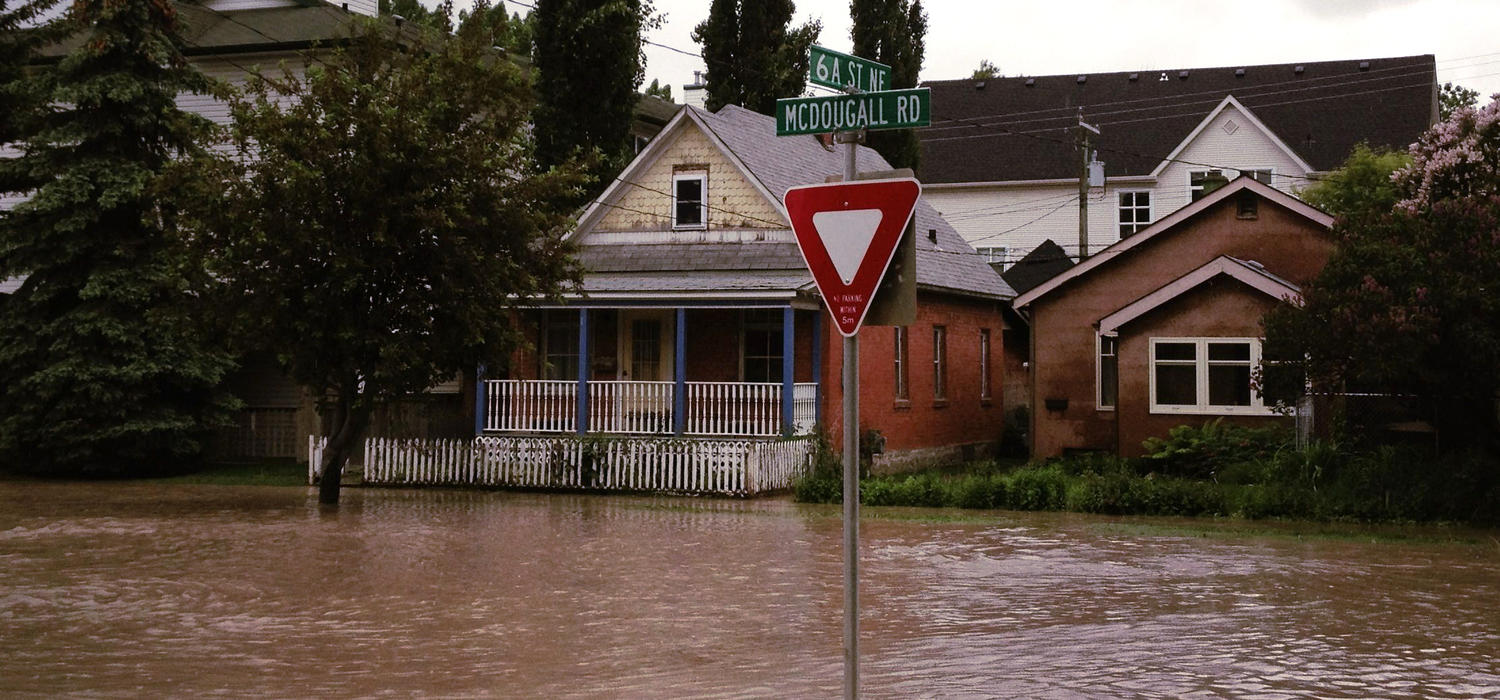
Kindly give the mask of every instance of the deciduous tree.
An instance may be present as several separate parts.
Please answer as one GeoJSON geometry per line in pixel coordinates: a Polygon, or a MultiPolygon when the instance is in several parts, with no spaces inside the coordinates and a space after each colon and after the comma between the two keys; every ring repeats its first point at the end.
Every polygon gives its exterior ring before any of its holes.
{"type": "MultiPolygon", "coordinates": [[[[852,22],[851,34],[855,55],[889,65],[892,69],[892,89],[916,88],[924,58],[927,17],[920,0],[851,0],[850,6],[852,22]]],[[[865,141],[882,154],[893,167],[917,167],[920,155],[916,132],[910,129],[871,131],[865,141]]]]}
{"type": "Polygon", "coordinates": [[[809,67],[809,50],[821,31],[821,23],[814,20],[794,29],[790,25],[795,9],[793,0],[713,0],[709,9],[709,16],[694,29],[692,39],[703,47],[703,56],[708,69],[705,105],[712,112],[728,104],[734,104],[765,114],[773,114],[777,99],[800,96],[805,88],[809,67]]]}
{"type": "Polygon", "coordinates": [[[383,25],[372,24],[347,47],[309,67],[304,75],[252,81],[245,98],[234,101],[232,137],[239,156],[209,162],[198,199],[199,242],[245,344],[272,351],[289,375],[315,393],[331,427],[319,499],[336,504],[340,469],[363,434],[377,403],[413,394],[484,362],[503,359],[520,336],[511,321],[514,305],[557,294],[577,273],[569,247],[561,238],[568,217],[550,204],[577,190],[580,179],[568,164],[544,171],[536,168],[527,124],[532,104],[525,73],[484,41],[462,35],[423,43],[404,42],[383,25]]]}
{"type": "Polygon", "coordinates": [[[118,476],[178,469],[199,455],[210,430],[223,422],[232,403],[218,388],[232,362],[206,338],[197,320],[201,315],[189,282],[197,276],[175,234],[175,192],[160,185],[170,160],[194,154],[209,122],[179,110],[174,102],[180,92],[212,93],[217,89],[185,61],[173,3],[78,0],[72,4],[64,31],[81,35],[76,47],[54,69],[29,75],[24,91],[42,97],[48,105],[27,134],[18,158],[0,161],[0,183],[30,182],[29,198],[0,220],[0,276],[24,274],[27,280],[0,311],[0,462],[12,468],[53,475],[118,476]]]}
{"type": "MultiPolygon", "coordinates": [[[[1325,269],[1304,291],[1304,306],[1279,308],[1266,318],[1266,356],[1306,375],[1317,387],[1412,395],[1424,405],[1446,446],[1485,444],[1495,449],[1497,393],[1500,389],[1500,275],[1500,105],[1499,100],[1482,109],[1461,109],[1423,135],[1411,148],[1411,162],[1394,175],[1398,202],[1386,204],[1388,194],[1351,208],[1335,224],[1338,246],[1325,269]]],[[[1276,374],[1298,375],[1267,370],[1267,381],[1277,382],[1276,374]]]]}
{"type": "Polygon", "coordinates": [[[1300,191],[1298,195],[1307,202],[1331,214],[1345,216],[1361,213],[1377,213],[1389,211],[1401,197],[1392,174],[1411,163],[1411,156],[1404,152],[1380,148],[1373,149],[1362,143],[1356,145],[1352,153],[1339,169],[1300,191]]]}

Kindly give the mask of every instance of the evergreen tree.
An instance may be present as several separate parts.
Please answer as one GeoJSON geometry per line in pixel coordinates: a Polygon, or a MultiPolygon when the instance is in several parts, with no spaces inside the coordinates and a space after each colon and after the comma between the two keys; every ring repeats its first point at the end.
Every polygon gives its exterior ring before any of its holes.
{"type": "MultiPolygon", "coordinates": [[[[273,352],[289,375],[316,394],[330,429],[322,473],[338,475],[379,403],[414,394],[481,363],[502,360],[520,337],[511,316],[516,304],[556,294],[576,273],[569,246],[561,240],[568,213],[551,205],[575,195],[579,179],[569,166],[536,172],[527,122],[531,106],[528,77],[514,62],[496,57],[484,35],[465,33],[412,48],[374,22],[346,48],[325,57],[304,75],[250,82],[246,97],[232,102],[234,157],[213,158],[200,169],[193,227],[242,343],[273,352]]],[[[324,478],[319,497],[325,504],[338,502],[339,478],[324,478]]]]}
{"type": "Polygon", "coordinates": [[[813,21],[795,29],[789,27],[796,8],[791,0],[712,0],[708,18],[694,28],[692,39],[703,46],[703,56],[708,68],[706,106],[712,112],[727,104],[734,104],[765,114],[774,114],[777,99],[800,96],[804,90],[809,69],[809,49],[821,32],[821,23],[813,21]]]}
{"type": "Polygon", "coordinates": [[[175,469],[199,455],[209,431],[225,420],[231,401],[217,389],[231,365],[225,354],[211,347],[199,327],[190,278],[195,275],[174,232],[175,213],[170,190],[159,186],[168,161],[194,152],[209,122],[179,110],[174,101],[179,92],[209,93],[216,88],[184,61],[176,14],[172,3],[76,0],[66,21],[82,40],[53,70],[28,76],[28,89],[46,98],[47,107],[16,158],[0,162],[0,182],[17,182],[16,173],[35,178],[36,188],[0,222],[0,276],[24,274],[27,280],[0,311],[0,463],[13,469],[53,475],[116,476],[175,469]]]}
{"type": "MultiPolygon", "coordinates": [[[[920,0],[851,0],[853,54],[888,65],[892,68],[892,89],[916,88],[924,57],[927,17],[920,0]]],[[[870,131],[865,142],[882,154],[893,167],[917,167],[920,155],[917,135],[913,129],[870,131]]]]}
{"type": "Polygon", "coordinates": [[[590,182],[584,200],[601,190],[634,154],[630,132],[638,88],[645,78],[642,32],[657,25],[649,0],[538,0],[534,14],[534,61],[537,74],[537,103],[533,120],[538,164],[544,168],[559,166],[581,156],[588,159],[590,182]]]}
{"type": "Polygon", "coordinates": [[[22,80],[40,46],[54,37],[59,22],[36,26],[40,17],[59,0],[33,0],[16,3],[0,0],[0,143],[11,143],[20,140],[26,131],[26,122],[38,115],[42,102],[35,93],[35,82],[22,80]]]}

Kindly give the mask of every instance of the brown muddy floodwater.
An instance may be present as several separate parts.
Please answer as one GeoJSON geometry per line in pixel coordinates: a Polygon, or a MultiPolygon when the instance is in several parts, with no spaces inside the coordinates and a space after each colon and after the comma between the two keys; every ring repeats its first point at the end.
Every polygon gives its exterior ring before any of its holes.
{"type": "MultiPolygon", "coordinates": [[[[337,515],[323,516],[306,489],[151,485],[64,485],[0,482],[0,696],[196,697],[205,695],[299,697],[394,695],[538,697],[836,697],[841,683],[841,560],[838,510],[784,502],[435,491],[349,490],[337,515]]],[[[1176,534],[1158,521],[1036,514],[868,509],[863,531],[863,681],[868,697],[1500,697],[1500,544],[1481,531],[1450,544],[1343,538],[1176,534]]]]}

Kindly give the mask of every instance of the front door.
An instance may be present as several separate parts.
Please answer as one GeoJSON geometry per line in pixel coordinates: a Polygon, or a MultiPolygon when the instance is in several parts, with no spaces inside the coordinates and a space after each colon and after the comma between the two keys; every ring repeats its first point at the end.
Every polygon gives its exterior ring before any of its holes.
{"type": "MultiPolygon", "coordinates": [[[[620,317],[618,380],[639,383],[651,382],[666,383],[674,380],[673,352],[675,345],[674,313],[670,310],[621,310],[620,317]]],[[[670,429],[671,386],[663,384],[626,384],[617,395],[617,409],[632,429],[659,432],[670,429]]]]}

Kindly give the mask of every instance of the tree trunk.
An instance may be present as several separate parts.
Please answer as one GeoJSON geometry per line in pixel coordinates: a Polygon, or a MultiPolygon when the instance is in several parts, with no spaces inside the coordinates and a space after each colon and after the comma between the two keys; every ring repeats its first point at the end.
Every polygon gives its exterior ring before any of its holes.
{"type": "Polygon", "coordinates": [[[351,408],[351,398],[345,395],[339,398],[335,406],[328,444],[323,456],[321,478],[319,488],[319,504],[337,505],[339,501],[343,467],[368,425],[371,410],[361,402],[351,408]]]}

